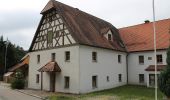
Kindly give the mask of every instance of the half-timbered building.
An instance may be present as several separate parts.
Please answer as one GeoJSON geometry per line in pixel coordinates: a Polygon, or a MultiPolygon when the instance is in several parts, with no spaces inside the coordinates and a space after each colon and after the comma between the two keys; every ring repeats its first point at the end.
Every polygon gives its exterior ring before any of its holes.
{"type": "MultiPolygon", "coordinates": [[[[73,93],[78,94],[85,93],[107,89],[127,84],[131,84],[153,86],[154,84],[154,65],[153,38],[152,23],[147,21],[146,23],[138,25],[122,28],[118,30],[110,23],[87,13],[80,10],[64,4],[54,0],[50,0],[41,12],[42,16],[31,45],[29,51],[29,57],[28,88],[38,89],[55,92],[73,93]]],[[[157,21],[155,26],[159,27],[156,32],[158,36],[157,41],[157,51],[158,73],[165,67],[166,51],[169,45],[169,36],[170,18],[165,20],[157,21]]]]}
{"type": "Polygon", "coordinates": [[[29,62],[29,72],[28,87],[30,88],[39,89],[56,92],[75,93],[84,93],[106,89],[124,85],[126,84],[127,80],[126,71],[127,73],[126,62],[126,55],[125,48],[119,34],[118,30],[111,24],[101,19],[84,12],[76,8],[74,8],[54,0],[50,0],[41,13],[42,17],[36,32],[29,50],[30,61],[29,62]]]}

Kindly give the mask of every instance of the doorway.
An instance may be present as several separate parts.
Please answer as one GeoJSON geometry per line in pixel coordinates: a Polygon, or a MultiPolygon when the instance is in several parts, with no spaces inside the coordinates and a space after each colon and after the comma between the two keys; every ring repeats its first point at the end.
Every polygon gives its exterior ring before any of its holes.
{"type": "Polygon", "coordinates": [[[50,72],[50,92],[55,92],[55,74],[56,76],[55,72],[50,72]]]}

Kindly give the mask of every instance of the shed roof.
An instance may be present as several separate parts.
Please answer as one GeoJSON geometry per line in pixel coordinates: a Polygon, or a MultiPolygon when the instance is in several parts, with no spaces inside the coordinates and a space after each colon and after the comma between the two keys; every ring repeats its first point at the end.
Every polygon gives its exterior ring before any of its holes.
{"type": "Polygon", "coordinates": [[[15,65],[11,68],[8,70],[11,72],[17,71],[16,70],[21,68],[24,67],[28,67],[29,63],[29,57],[30,59],[29,55],[25,56],[24,56],[20,62],[15,65]]]}

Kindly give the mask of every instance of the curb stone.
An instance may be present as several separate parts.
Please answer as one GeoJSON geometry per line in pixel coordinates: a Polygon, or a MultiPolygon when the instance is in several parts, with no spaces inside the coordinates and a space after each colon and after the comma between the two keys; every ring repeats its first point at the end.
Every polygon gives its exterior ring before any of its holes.
{"type": "Polygon", "coordinates": [[[34,97],[44,100],[49,100],[48,97],[44,97],[44,98],[40,96],[35,95],[28,93],[21,91],[23,90],[14,89],[17,91],[24,94],[34,97]]]}
{"type": "MultiPolygon", "coordinates": [[[[24,92],[21,90],[17,89],[13,89],[13,90],[27,95],[38,98],[42,100],[49,100],[48,97],[44,97],[44,98],[39,96],[28,93],[24,92]]],[[[6,83],[0,82],[1,86],[5,86],[4,87],[10,88],[10,85],[6,85],[6,83]]]]}

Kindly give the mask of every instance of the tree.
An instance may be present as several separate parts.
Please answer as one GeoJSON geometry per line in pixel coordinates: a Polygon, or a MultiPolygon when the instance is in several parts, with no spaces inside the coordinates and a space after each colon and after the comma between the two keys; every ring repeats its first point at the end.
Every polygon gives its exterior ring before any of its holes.
{"type": "Polygon", "coordinates": [[[159,81],[158,82],[160,83],[158,84],[159,86],[160,91],[166,95],[168,99],[169,100],[170,100],[170,48],[169,46],[167,53],[167,59],[166,60],[167,64],[166,68],[162,71],[159,77],[159,81]]]}
{"type": "Polygon", "coordinates": [[[11,88],[14,89],[23,89],[25,85],[24,76],[21,70],[18,70],[15,74],[15,78],[13,80],[11,84],[11,88]]]}
{"type": "MultiPolygon", "coordinates": [[[[6,67],[6,71],[11,67],[21,60],[21,58],[27,53],[21,48],[23,47],[17,46],[16,45],[11,43],[10,41],[7,49],[6,63],[7,61],[6,65],[7,63],[6,67]]],[[[3,36],[0,36],[0,80],[2,80],[2,77],[4,73],[5,63],[5,58],[6,46],[3,36]]]]}

